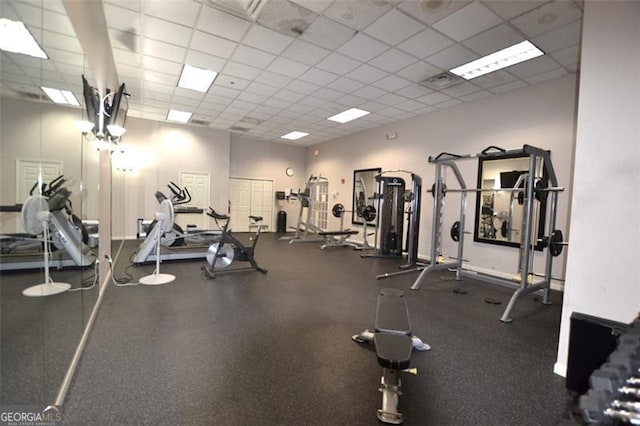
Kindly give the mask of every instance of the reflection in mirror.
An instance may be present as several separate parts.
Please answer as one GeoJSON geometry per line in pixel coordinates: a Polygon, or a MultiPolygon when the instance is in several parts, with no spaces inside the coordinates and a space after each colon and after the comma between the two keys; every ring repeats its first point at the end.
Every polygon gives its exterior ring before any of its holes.
{"type": "MultiPolygon", "coordinates": [[[[478,169],[478,187],[484,190],[477,193],[475,222],[474,241],[516,247],[520,247],[522,235],[521,231],[524,227],[524,208],[529,168],[529,155],[507,155],[505,156],[480,158],[478,169]]],[[[544,200],[539,203],[534,203],[533,219],[532,223],[536,228],[534,235],[538,235],[538,240],[544,236],[546,201],[544,200]]],[[[534,182],[548,180],[541,160],[536,164],[534,182]]],[[[535,249],[542,250],[541,244],[537,244],[535,249]]]]}
{"type": "Polygon", "coordinates": [[[20,2],[4,0],[0,6],[0,16],[24,22],[39,44],[50,55],[48,59],[33,58],[22,54],[2,52],[2,66],[0,70],[0,178],[2,185],[0,192],[0,326],[0,405],[52,404],[55,400],[98,295],[96,265],[97,242],[91,235],[96,226],[98,197],[97,172],[97,151],[83,140],[76,125],[83,117],[82,108],[56,105],[42,92],[41,86],[71,91],[81,101],[81,76],[84,72],[84,57],[61,3],[53,0],[20,2]]]}
{"type": "MultiPolygon", "coordinates": [[[[376,184],[375,176],[381,172],[381,168],[372,168],[368,169],[364,169],[354,170],[353,187],[352,214],[352,223],[355,224],[363,225],[365,220],[362,216],[363,210],[368,206],[374,207],[374,200],[373,196],[376,191],[376,184]]],[[[376,225],[376,219],[366,221],[368,225],[376,225]]]]}

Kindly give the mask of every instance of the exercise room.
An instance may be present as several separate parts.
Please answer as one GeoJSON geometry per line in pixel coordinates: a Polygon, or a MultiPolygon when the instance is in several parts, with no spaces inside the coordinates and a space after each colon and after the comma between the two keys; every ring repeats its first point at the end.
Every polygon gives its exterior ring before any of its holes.
{"type": "Polygon", "coordinates": [[[638,424],[640,417],[640,228],[637,223],[640,187],[640,4],[636,1],[558,0],[94,0],[0,0],[0,424],[370,425],[375,424],[502,425],[638,424]]]}

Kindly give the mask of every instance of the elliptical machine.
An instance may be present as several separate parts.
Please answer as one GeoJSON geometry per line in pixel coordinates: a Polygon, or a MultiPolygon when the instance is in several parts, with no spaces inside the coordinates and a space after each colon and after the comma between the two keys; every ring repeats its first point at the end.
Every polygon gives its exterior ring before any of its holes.
{"type": "Polygon", "coordinates": [[[213,208],[209,207],[207,214],[215,220],[217,225],[222,228],[222,233],[218,241],[210,245],[206,255],[207,265],[201,268],[207,278],[214,279],[216,274],[254,270],[264,273],[268,273],[268,270],[258,265],[255,259],[255,250],[261,231],[266,225],[259,223],[264,219],[260,216],[256,216],[250,215],[251,222],[249,226],[257,228],[255,233],[251,239],[253,244],[250,247],[245,245],[232,234],[229,228],[230,216],[217,213],[213,208]],[[234,261],[249,262],[251,266],[237,268],[227,269],[234,261]]]}

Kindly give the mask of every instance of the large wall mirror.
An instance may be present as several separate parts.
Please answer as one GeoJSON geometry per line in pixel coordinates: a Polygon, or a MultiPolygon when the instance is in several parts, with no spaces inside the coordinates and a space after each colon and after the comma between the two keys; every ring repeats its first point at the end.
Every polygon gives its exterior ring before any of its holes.
{"type": "MultiPolygon", "coordinates": [[[[374,202],[374,195],[377,189],[377,184],[375,178],[375,176],[381,172],[381,168],[371,168],[367,169],[354,170],[353,183],[352,217],[352,223],[355,224],[363,225],[365,220],[362,216],[362,212],[367,206],[371,206],[375,207],[374,202]]],[[[365,222],[369,225],[375,225],[377,219],[365,222]]]]}
{"type": "Polygon", "coordinates": [[[82,137],[76,124],[86,116],[81,106],[61,106],[53,104],[39,87],[50,87],[71,91],[82,104],[82,73],[90,75],[85,64],[84,55],[60,1],[53,0],[20,2],[4,0],[0,8],[0,17],[24,22],[38,42],[49,55],[48,59],[38,59],[21,54],[2,52],[0,99],[0,207],[0,266],[0,405],[51,404],[55,401],[98,296],[99,288],[96,269],[98,212],[98,151],[82,137]],[[62,231],[69,238],[63,242],[62,231]],[[24,291],[36,288],[32,294],[24,291]]]}
{"type": "MultiPolygon", "coordinates": [[[[529,155],[506,155],[495,157],[483,157],[479,158],[478,175],[478,188],[484,189],[478,193],[476,201],[474,236],[474,241],[507,246],[520,247],[525,217],[525,209],[526,183],[530,165],[529,155]]],[[[544,236],[546,200],[533,203],[532,222],[538,241],[544,236]]],[[[547,181],[547,177],[541,159],[535,167],[535,178],[547,181]]],[[[541,251],[542,245],[538,242],[534,248],[541,251]]]]}

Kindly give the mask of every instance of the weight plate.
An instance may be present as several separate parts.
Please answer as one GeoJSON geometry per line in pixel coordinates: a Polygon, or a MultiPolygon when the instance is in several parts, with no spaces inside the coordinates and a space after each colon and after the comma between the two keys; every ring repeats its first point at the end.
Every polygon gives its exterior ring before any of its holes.
{"type": "Polygon", "coordinates": [[[370,222],[375,220],[376,218],[376,211],[375,207],[369,205],[365,207],[362,211],[362,217],[363,217],[365,221],[370,222]]]}
{"type": "Polygon", "coordinates": [[[344,213],[345,209],[343,205],[344,204],[338,203],[333,206],[332,211],[333,216],[337,218],[341,217],[344,213]]]}
{"type": "Polygon", "coordinates": [[[232,246],[228,244],[223,246],[219,249],[219,243],[214,243],[208,247],[206,258],[209,265],[219,269],[227,268],[233,261],[234,257],[234,251],[232,246]],[[217,257],[214,265],[214,258],[216,255],[217,252],[217,257]]]}
{"type": "Polygon", "coordinates": [[[549,248],[551,255],[555,257],[559,256],[562,252],[563,248],[563,235],[561,230],[557,229],[553,231],[549,240],[549,248]]]}
{"type": "Polygon", "coordinates": [[[450,233],[452,240],[458,242],[460,239],[460,221],[455,221],[457,222],[454,222],[451,228],[450,233]]]}

